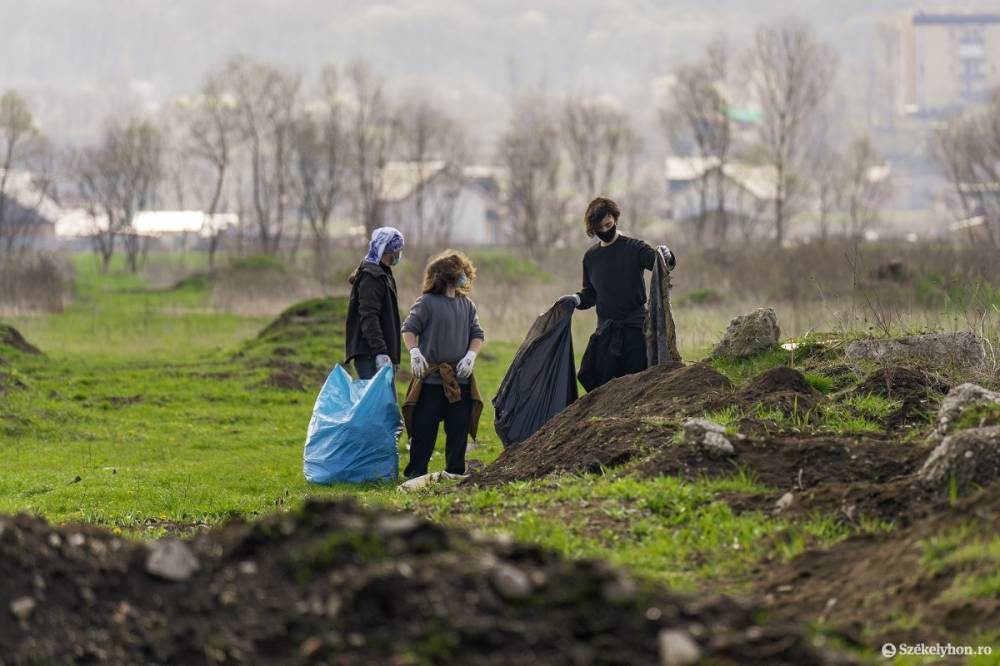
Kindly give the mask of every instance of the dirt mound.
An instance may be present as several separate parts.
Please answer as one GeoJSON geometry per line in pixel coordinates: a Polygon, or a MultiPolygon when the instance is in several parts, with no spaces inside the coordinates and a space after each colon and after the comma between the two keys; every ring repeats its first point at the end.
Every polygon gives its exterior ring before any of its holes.
{"type": "Polygon", "coordinates": [[[9,347],[23,353],[35,355],[42,354],[38,348],[26,341],[22,334],[15,328],[9,325],[0,323],[0,347],[9,347]]]}
{"type": "Polygon", "coordinates": [[[539,478],[558,472],[598,471],[602,468],[619,465],[645,452],[668,443],[676,429],[675,425],[664,423],[664,419],[702,411],[705,403],[718,398],[731,384],[727,378],[707,365],[700,363],[694,365],[668,364],[656,366],[643,372],[614,380],[579,399],[547,423],[529,439],[504,450],[496,460],[470,479],[470,483],[485,485],[539,478]]]}
{"type": "Polygon", "coordinates": [[[877,370],[856,387],[855,392],[862,395],[873,394],[889,399],[902,401],[900,407],[888,416],[885,423],[887,429],[894,430],[927,424],[930,416],[942,397],[953,387],[950,382],[936,374],[911,367],[899,366],[888,366],[877,370]]]}
{"type": "Polygon", "coordinates": [[[965,639],[969,645],[981,644],[977,637],[991,635],[1000,624],[1000,601],[989,581],[995,581],[996,561],[989,548],[995,548],[1000,527],[1000,489],[995,485],[954,504],[941,503],[931,515],[907,527],[882,536],[867,535],[851,538],[827,549],[808,550],[786,564],[770,563],[753,574],[763,578],[762,595],[768,605],[796,618],[817,618],[874,647],[886,642],[928,642],[927,627],[932,627],[942,636],[965,639]]]}
{"type": "MultiPolygon", "coordinates": [[[[929,452],[918,446],[877,439],[855,439],[835,436],[779,437],[774,438],[734,440],[735,456],[722,459],[708,455],[697,447],[681,443],[662,448],[651,459],[640,466],[639,473],[649,476],[673,476],[685,478],[714,477],[732,475],[740,471],[747,473],[759,483],[779,491],[808,489],[823,484],[867,481],[880,483],[918,470],[929,452]]],[[[768,495],[768,503],[775,499],[768,495]]]]}
{"type": "Polygon", "coordinates": [[[0,518],[0,609],[0,652],[7,663],[282,664],[315,663],[356,664],[460,663],[465,664],[658,664],[665,630],[676,631],[707,660],[719,664],[847,664],[852,660],[819,651],[793,623],[760,624],[758,607],[721,598],[683,599],[652,587],[639,587],[622,574],[598,562],[572,561],[535,546],[481,540],[402,514],[374,512],[343,503],[310,503],[297,513],[274,515],[257,524],[235,524],[204,534],[189,542],[172,540],[141,544],[120,540],[104,530],[84,527],[53,528],[35,517],[0,518]]]}
{"type": "Polygon", "coordinates": [[[806,379],[802,373],[790,367],[779,366],[763,372],[733,394],[724,398],[714,408],[722,408],[735,404],[746,410],[761,406],[768,408],[775,408],[789,414],[797,412],[803,414],[815,407],[823,397],[806,379]]]}
{"type": "Polygon", "coordinates": [[[347,300],[343,298],[323,298],[304,301],[288,308],[260,332],[256,338],[246,343],[234,357],[254,369],[266,369],[266,378],[254,385],[285,390],[314,390],[320,387],[333,366],[343,359],[347,300]]]}

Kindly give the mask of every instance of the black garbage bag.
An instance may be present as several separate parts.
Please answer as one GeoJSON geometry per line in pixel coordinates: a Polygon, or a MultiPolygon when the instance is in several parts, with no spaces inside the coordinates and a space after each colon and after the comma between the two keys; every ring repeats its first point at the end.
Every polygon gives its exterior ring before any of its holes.
{"type": "Polygon", "coordinates": [[[495,429],[505,448],[523,441],[538,430],[546,422],[578,398],[571,330],[573,309],[557,304],[536,319],[515,356],[492,402],[495,409],[495,429]]]}

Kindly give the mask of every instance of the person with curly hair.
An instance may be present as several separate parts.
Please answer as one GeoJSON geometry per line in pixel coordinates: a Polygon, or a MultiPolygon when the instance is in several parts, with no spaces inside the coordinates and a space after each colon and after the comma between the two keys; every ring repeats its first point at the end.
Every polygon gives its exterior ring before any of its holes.
{"type": "Polygon", "coordinates": [[[367,254],[349,279],[351,287],[346,325],[346,348],[345,365],[353,360],[359,379],[371,379],[383,366],[390,365],[397,366],[400,361],[400,321],[396,283],[391,269],[400,261],[404,242],[403,234],[393,227],[381,227],[373,231],[367,254]]]}
{"type": "MultiPolygon", "coordinates": [[[[617,203],[608,198],[598,197],[591,201],[584,214],[584,226],[588,237],[596,237],[600,240],[588,249],[583,258],[583,288],[579,292],[561,297],[557,302],[567,308],[588,309],[596,306],[599,325],[589,341],[582,360],[578,377],[584,388],[589,392],[615,378],[645,370],[648,366],[644,329],[647,297],[644,271],[653,269],[659,252],[644,241],[618,233],[617,226],[621,211],[617,203]]],[[[675,261],[668,247],[660,246],[664,257],[671,267],[675,261]]]]}
{"type": "Polygon", "coordinates": [[[447,250],[430,260],[426,268],[422,294],[413,305],[401,328],[403,340],[410,354],[412,378],[403,409],[410,446],[410,459],[404,471],[404,477],[414,478],[425,474],[436,442],[439,426],[443,420],[446,437],[446,475],[464,475],[466,470],[465,458],[467,435],[476,436],[482,404],[473,370],[476,358],[485,340],[485,334],[479,322],[475,305],[469,297],[476,274],[475,266],[462,252],[447,250]]]}

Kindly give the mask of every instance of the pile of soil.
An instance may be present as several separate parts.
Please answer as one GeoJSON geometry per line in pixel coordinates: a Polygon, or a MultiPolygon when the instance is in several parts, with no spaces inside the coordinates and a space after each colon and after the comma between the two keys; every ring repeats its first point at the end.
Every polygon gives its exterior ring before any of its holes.
{"type": "Polygon", "coordinates": [[[768,370],[754,378],[745,386],[730,395],[725,396],[709,409],[720,409],[730,406],[736,406],[748,411],[757,407],[774,408],[790,415],[796,413],[803,415],[817,406],[824,396],[813,387],[799,371],[787,366],[779,366],[768,370]]]}
{"type": "MultiPolygon", "coordinates": [[[[673,476],[689,478],[730,476],[742,470],[759,483],[779,491],[777,496],[788,490],[803,490],[826,484],[860,482],[883,483],[918,470],[926,458],[929,450],[911,443],[907,444],[875,438],[853,438],[823,435],[811,436],[778,436],[759,439],[753,438],[733,441],[735,455],[725,458],[710,455],[694,445],[682,443],[663,448],[639,467],[638,473],[648,476],[673,476]]],[[[762,501],[772,503],[775,498],[768,494],[762,501]]]]}
{"type": "Polygon", "coordinates": [[[254,369],[267,369],[267,377],[255,387],[299,391],[315,391],[321,387],[331,368],[343,358],[347,303],[345,298],[321,298],[301,302],[288,308],[260,332],[256,338],[245,344],[234,357],[254,369]]]}
{"type": "Polygon", "coordinates": [[[971,530],[959,543],[963,545],[974,539],[996,540],[1000,523],[1000,487],[993,485],[952,505],[942,501],[928,516],[888,535],[867,535],[850,538],[829,548],[809,550],[787,563],[767,562],[754,575],[763,579],[761,595],[767,605],[793,617],[819,618],[859,640],[864,636],[867,644],[935,642],[939,637],[965,638],[968,645],[977,645],[976,637],[993,633],[1000,624],[1000,598],[994,594],[977,598],[949,596],[949,588],[972,574],[981,578],[996,574],[996,562],[988,556],[949,564],[941,554],[924,562],[922,557],[936,538],[966,524],[971,530]],[[940,636],[927,635],[930,627],[940,636]]]}
{"type": "Polygon", "coordinates": [[[351,503],[309,503],[298,513],[273,515],[256,524],[235,523],[203,534],[188,542],[171,540],[142,544],[125,541],[93,527],[52,528],[42,520],[25,516],[0,519],[0,650],[4,663],[285,664],[373,664],[455,663],[470,664],[659,664],[663,630],[683,631],[708,662],[734,665],[849,664],[851,659],[818,649],[792,621],[760,623],[760,607],[723,598],[682,599],[655,587],[639,587],[623,574],[597,562],[572,561],[535,546],[483,540],[403,514],[361,510],[351,503]]]}
{"type": "Polygon", "coordinates": [[[942,397],[952,388],[952,384],[937,374],[906,366],[889,366],[880,369],[871,374],[855,389],[856,393],[864,395],[873,394],[889,399],[901,401],[902,405],[887,417],[885,425],[888,430],[898,430],[907,428],[925,426],[929,423],[931,415],[937,407],[942,397]]]}
{"type": "Polygon", "coordinates": [[[22,353],[34,355],[42,354],[37,347],[26,341],[22,334],[15,328],[9,325],[0,323],[0,348],[5,347],[9,347],[22,353]]]}
{"type": "Polygon", "coordinates": [[[511,481],[534,479],[561,472],[598,471],[602,468],[620,465],[643,453],[668,444],[676,429],[675,425],[650,423],[648,419],[673,418],[702,411],[706,403],[717,399],[732,385],[728,379],[706,364],[698,363],[693,365],[663,364],[639,373],[614,380],[585,395],[548,422],[530,438],[504,450],[496,460],[467,482],[482,485],[494,485],[511,481]]]}

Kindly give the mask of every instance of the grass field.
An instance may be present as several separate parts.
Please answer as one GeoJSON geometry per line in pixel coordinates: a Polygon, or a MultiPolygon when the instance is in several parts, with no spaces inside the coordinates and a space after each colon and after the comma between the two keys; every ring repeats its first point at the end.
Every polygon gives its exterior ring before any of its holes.
{"type": "MultiPolygon", "coordinates": [[[[143,279],[118,272],[102,277],[86,256],[77,259],[73,305],[59,314],[23,315],[7,320],[44,351],[44,356],[19,355],[12,361],[27,389],[0,393],[0,513],[31,512],[56,523],[92,522],[139,539],[188,532],[236,516],[251,517],[298,505],[308,497],[351,496],[360,502],[410,510],[439,521],[543,544],[575,557],[598,557],[626,567],[643,577],[689,591],[746,591],[749,572],[766,556],[787,559],[811,546],[829,545],[857,531],[884,532],[893,525],[870,520],[852,528],[820,514],[795,522],[761,512],[735,513],[715,495],[729,490],[749,494],[767,491],[749,475],[697,483],[664,476],[645,480],[607,470],[604,475],[568,476],[473,490],[446,485],[416,494],[399,494],[394,484],[322,487],[308,484],[302,476],[302,448],[316,390],[278,389],[268,382],[274,368],[266,365],[279,343],[256,336],[273,318],[237,316],[210,311],[205,285],[193,282],[178,289],[152,289],[143,279]]],[[[299,338],[282,355],[287,362],[328,370],[342,355],[342,332],[330,331],[328,336],[299,338]]],[[[493,397],[519,342],[490,340],[475,367],[485,400],[493,397]]],[[[489,463],[501,452],[490,405],[486,404],[477,444],[468,456],[489,463]]],[[[757,365],[720,368],[738,380],[780,361],[778,355],[757,365]]],[[[861,397],[856,408],[874,413],[890,407],[861,397]]],[[[430,469],[443,468],[443,444],[440,440],[430,469]]],[[[843,424],[830,417],[832,429],[860,430],[857,422],[843,424]]],[[[407,458],[405,436],[400,443],[401,467],[407,458]]],[[[713,415],[721,421],[738,419],[736,413],[713,415]]],[[[704,328],[697,333],[704,338],[721,334],[704,328]]],[[[683,349],[689,359],[705,349],[683,349]]],[[[826,379],[810,379],[823,391],[826,379]]],[[[577,339],[578,356],[586,339],[577,339]]]]}

